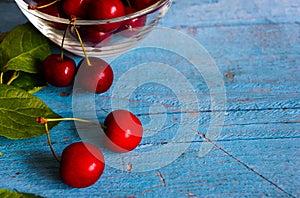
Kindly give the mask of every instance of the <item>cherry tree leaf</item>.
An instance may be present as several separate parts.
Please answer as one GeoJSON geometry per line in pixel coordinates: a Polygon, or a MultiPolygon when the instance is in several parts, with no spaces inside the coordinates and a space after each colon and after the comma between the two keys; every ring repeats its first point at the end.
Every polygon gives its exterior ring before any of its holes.
{"type": "Polygon", "coordinates": [[[22,89],[32,94],[38,91],[47,86],[47,84],[45,80],[41,75],[37,74],[33,74],[22,72],[20,72],[18,78],[14,80],[11,84],[11,85],[22,89]]]}
{"type": "Polygon", "coordinates": [[[35,194],[25,193],[19,192],[6,189],[0,188],[0,197],[3,198],[13,198],[11,197],[16,198],[41,198],[41,196],[33,195],[35,194]]]}
{"type": "MultiPolygon", "coordinates": [[[[61,117],[54,112],[41,100],[37,97],[32,95],[26,91],[15,87],[6,85],[0,84],[0,135],[10,139],[24,139],[39,136],[45,134],[45,129],[44,125],[40,124],[35,121],[37,117],[54,118],[59,118],[61,117]]],[[[58,124],[60,122],[49,122],[48,126],[49,130],[58,124]]]]}
{"type": "Polygon", "coordinates": [[[51,45],[48,39],[41,34],[35,27],[28,23],[26,23],[15,27],[14,29],[7,33],[0,44],[0,71],[4,72],[9,70],[20,71],[31,73],[39,73],[41,66],[42,61],[51,53],[51,45]]]}
{"type": "Polygon", "coordinates": [[[1,43],[3,39],[4,39],[7,34],[8,33],[1,33],[0,36],[0,43],[1,43]]]}

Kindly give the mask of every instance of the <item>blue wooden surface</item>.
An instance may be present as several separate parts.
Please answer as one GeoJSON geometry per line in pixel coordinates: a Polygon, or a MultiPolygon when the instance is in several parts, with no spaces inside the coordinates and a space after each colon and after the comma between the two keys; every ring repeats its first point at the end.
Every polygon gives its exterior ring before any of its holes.
{"type": "MultiPolygon", "coordinates": [[[[201,44],[214,59],[225,83],[226,95],[226,108],[220,110],[226,116],[220,137],[216,141],[218,145],[295,197],[300,197],[300,117],[300,2],[295,0],[285,0],[281,1],[271,0],[260,1],[232,0],[174,0],[173,5],[159,26],[171,28],[190,36],[201,44]]],[[[219,150],[214,148],[204,156],[198,156],[203,140],[195,135],[195,139],[191,141],[188,149],[174,161],[166,166],[155,170],[140,172],[128,171],[125,160],[123,170],[107,166],[100,180],[94,185],[85,189],[72,189],[61,182],[58,172],[58,165],[51,155],[45,136],[21,141],[16,141],[0,138],[0,152],[4,154],[0,158],[0,187],[35,193],[47,197],[190,197],[288,197],[288,195],[264,180],[219,150]],[[165,179],[165,185],[161,179],[160,174],[165,179]]],[[[192,83],[199,102],[199,108],[181,112],[181,107],[172,91],[153,85],[145,85],[138,89],[129,86],[129,90],[135,90],[130,99],[130,109],[139,116],[144,124],[150,123],[149,119],[158,120],[167,111],[167,117],[161,131],[144,139],[140,149],[156,149],[169,142],[172,135],[185,120],[181,120],[183,115],[198,116],[192,121],[200,123],[198,130],[205,133],[212,117],[210,94],[203,78],[192,70],[188,62],[177,57],[173,60],[167,52],[149,49],[132,51],[127,57],[128,61],[122,59],[114,61],[113,67],[117,79],[131,67],[128,63],[133,64],[145,59],[173,64],[192,83]],[[165,109],[151,109],[151,105],[161,103],[165,109]]],[[[62,96],[61,92],[70,92],[70,88],[60,89],[49,87],[35,94],[56,112],[65,117],[72,117],[72,95],[62,96]]],[[[54,148],[60,153],[66,145],[81,140],[76,133],[76,126],[71,122],[62,122],[51,131],[54,148]]],[[[0,32],[5,32],[26,21],[12,1],[0,1],[0,32]]],[[[106,111],[110,111],[110,103],[112,99],[112,91],[96,97],[99,120],[105,119],[106,111]]],[[[146,163],[159,163],[163,157],[158,154],[157,159],[146,163]]],[[[191,96],[181,89],[187,99],[191,96]]],[[[186,129],[188,134],[194,132],[190,129],[186,129]]],[[[185,142],[175,142],[179,145],[185,142]]]]}

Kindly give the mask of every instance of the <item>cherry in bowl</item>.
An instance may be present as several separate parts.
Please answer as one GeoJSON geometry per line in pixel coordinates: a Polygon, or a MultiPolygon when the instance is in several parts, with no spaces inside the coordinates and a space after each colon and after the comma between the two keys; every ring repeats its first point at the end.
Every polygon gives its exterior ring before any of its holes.
{"type": "MultiPolygon", "coordinates": [[[[138,34],[146,24],[147,19],[146,15],[145,15],[138,17],[129,19],[124,21],[120,27],[119,29],[120,33],[120,35],[127,37],[131,37],[138,34]]],[[[138,11],[138,10],[132,7],[125,7],[125,13],[128,14],[132,14],[138,11]]]]}

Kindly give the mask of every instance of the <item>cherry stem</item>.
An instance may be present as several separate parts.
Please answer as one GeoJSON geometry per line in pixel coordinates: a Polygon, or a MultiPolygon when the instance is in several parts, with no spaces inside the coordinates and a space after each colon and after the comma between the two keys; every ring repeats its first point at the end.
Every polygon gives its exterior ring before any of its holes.
{"type": "Polygon", "coordinates": [[[61,0],[55,0],[47,4],[39,6],[35,6],[31,4],[27,7],[32,10],[37,9],[42,9],[50,6],[60,1],[61,0]]]}
{"type": "Polygon", "coordinates": [[[77,121],[87,123],[98,124],[96,125],[100,124],[102,128],[106,128],[105,126],[98,122],[93,121],[85,119],[75,118],[47,118],[39,117],[41,118],[37,118],[36,121],[41,124],[45,124],[49,122],[53,122],[66,121],[77,121]]]}
{"type": "Polygon", "coordinates": [[[83,42],[81,38],[80,34],[77,27],[76,26],[75,21],[76,23],[76,18],[77,17],[73,16],[72,15],[71,20],[73,23],[74,29],[78,38],[83,51],[85,57],[87,62],[88,66],[92,66],[92,65],[87,55],[86,51],[84,47],[83,42]]]}
{"type": "MultiPolygon", "coordinates": [[[[19,72],[18,71],[14,71],[13,75],[12,76],[6,84],[9,85],[16,79],[18,78],[19,74],[19,72]]],[[[1,77],[2,77],[2,76],[1,75],[1,77]]]]}
{"type": "Polygon", "coordinates": [[[1,72],[0,75],[0,84],[3,84],[3,78],[4,72],[1,72]]]}
{"type": "Polygon", "coordinates": [[[62,61],[64,57],[64,52],[63,48],[66,35],[66,34],[69,29],[71,24],[71,20],[64,32],[61,44],[60,55],[61,53],[61,57],[62,61]]]}
{"type": "Polygon", "coordinates": [[[131,8],[132,7],[130,1],[131,0],[127,0],[128,6],[131,8]]]}
{"type": "MultiPolygon", "coordinates": [[[[60,161],[57,154],[56,154],[51,141],[50,134],[48,126],[48,122],[68,121],[78,121],[88,123],[98,124],[100,123],[89,120],[77,118],[48,118],[38,117],[40,118],[36,118],[36,122],[41,123],[39,124],[44,124],[45,128],[45,130],[47,138],[48,144],[52,153],[52,154],[57,161],[60,162],[60,161]]],[[[104,125],[100,124],[103,129],[107,128],[104,125]]]]}
{"type": "Polygon", "coordinates": [[[134,27],[133,29],[131,25],[125,25],[126,26],[124,27],[130,31],[134,31],[134,27]]]}
{"type": "Polygon", "coordinates": [[[49,122],[64,121],[78,121],[88,123],[94,123],[93,121],[77,118],[51,118],[49,119],[43,119],[47,121],[45,122],[49,122]]]}
{"type": "Polygon", "coordinates": [[[59,162],[60,162],[60,161],[57,155],[54,150],[51,140],[49,130],[48,125],[49,124],[45,123],[45,129],[48,142],[48,144],[53,155],[55,159],[59,162]]]}

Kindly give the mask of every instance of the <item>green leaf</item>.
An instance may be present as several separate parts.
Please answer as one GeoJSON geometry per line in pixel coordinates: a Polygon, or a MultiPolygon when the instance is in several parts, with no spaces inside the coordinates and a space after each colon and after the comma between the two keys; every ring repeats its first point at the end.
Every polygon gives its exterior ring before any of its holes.
{"type": "Polygon", "coordinates": [[[0,43],[1,43],[7,34],[8,33],[1,33],[0,36],[0,43]]]}
{"type": "MultiPolygon", "coordinates": [[[[10,86],[0,84],[0,136],[12,139],[24,139],[39,136],[45,134],[45,129],[44,125],[40,124],[35,121],[37,117],[52,118],[62,118],[54,112],[41,100],[39,98],[32,95],[24,90],[10,86]]],[[[49,130],[58,124],[60,122],[49,122],[48,124],[49,130]]]]}
{"type": "Polygon", "coordinates": [[[21,71],[17,79],[14,80],[10,85],[14,86],[29,92],[32,94],[38,91],[47,86],[47,84],[43,78],[42,79],[41,75],[35,74],[33,74],[22,72],[21,71]]]}
{"type": "Polygon", "coordinates": [[[0,188],[0,197],[3,198],[41,198],[41,196],[33,195],[35,194],[23,193],[15,191],[13,191],[6,189],[0,188]]]}
{"type": "Polygon", "coordinates": [[[21,71],[31,73],[38,73],[40,70],[42,61],[51,53],[51,48],[50,43],[47,38],[42,35],[38,30],[29,23],[25,23],[16,27],[5,36],[0,44],[0,70],[3,72],[10,70],[21,71]]]}

